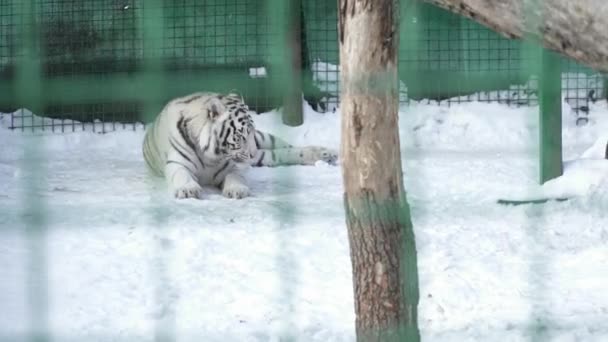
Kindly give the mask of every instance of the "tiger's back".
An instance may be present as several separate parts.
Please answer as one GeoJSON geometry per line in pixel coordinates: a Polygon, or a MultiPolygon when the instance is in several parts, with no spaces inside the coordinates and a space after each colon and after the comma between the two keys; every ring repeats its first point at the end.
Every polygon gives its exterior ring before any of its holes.
{"type": "MultiPolygon", "coordinates": [[[[171,145],[171,136],[173,135],[177,143],[186,143],[186,138],[181,135],[187,133],[179,130],[178,124],[181,116],[185,114],[185,109],[191,107],[202,106],[204,101],[218,95],[214,93],[199,92],[186,96],[174,99],[165,105],[163,109],[151,124],[146,128],[143,144],[143,155],[146,162],[150,169],[156,174],[160,176],[164,175],[164,171],[171,145]]],[[[187,112],[191,116],[198,116],[199,120],[205,121],[203,116],[195,110],[191,110],[187,112]]],[[[196,153],[195,149],[189,152],[196,153]]]]}
{"type": "Polygon", "coordinates": [[[150,170],[161,177],[164,173],[164,164],[166,163],[167,147],[165,144],[160,144],[158,142],[167,141],[168,137],[168,129],[162,123],[167,120],[166,106],[151,124],[147,125],[142,148],[144,159],[150,170]]]}

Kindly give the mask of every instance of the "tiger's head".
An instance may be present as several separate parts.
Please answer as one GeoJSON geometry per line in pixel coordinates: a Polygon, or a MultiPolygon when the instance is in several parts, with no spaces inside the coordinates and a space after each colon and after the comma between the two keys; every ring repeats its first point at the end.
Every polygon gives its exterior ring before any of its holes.
{"type": "Polygon", "coordinates": [[[207,105],[209,118],[211,123],[210,131],[213,134],[207,138],[207,141],[201,141],[203,151],[211,152],[216,159],[225,160],[232,160],[238,164],[247,164],[250,159],[254,157],[257,151],[254,135],[255,133],[255,126],[248,107],[239,95],[233,93],[226,95],[221,95],[211,99],[207,105]]]}

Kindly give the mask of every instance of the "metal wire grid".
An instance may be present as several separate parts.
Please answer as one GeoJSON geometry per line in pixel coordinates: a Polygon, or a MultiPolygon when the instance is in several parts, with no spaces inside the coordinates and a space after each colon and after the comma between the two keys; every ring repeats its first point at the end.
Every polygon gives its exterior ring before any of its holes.
{"type": "Polygon", "coordinates": [[[142,38],[138,31],[136,11],[139,1],[117,1],[113,0],[91,1],[67,0],[38,0],[37,5],[40,11],[41,42],[44,49],[44,77],[70,75],[95,74],[114,72],[134,71],[135,61],[141,58],[141,50],[142,38]]]}
{"type": "MultiPolygon", "coordinates": [[[[18,40],[17,37],[21,16],[13,2],[13,0],[0,0],[0,80],[11,79],[14,75],[14,64],[18,57],[19,50],[17,44],[18,40]]],[[[1,105],[0,107],[0,112],[4,109],[1,105]]]]}
{"type": "Polygon", "coordinates": [[[259,11],[257,1],[238,0],[216,1],[178,0],[174,1],[164,1],[164,7],[165,19],[167,23],[163,49],[163,57],[167,60],[177,64],[182,68],[192,66],[208,66],[239,65],[246,66],[259,64],[263,62],[268,41],[264,40],[267,27],[267,23],[257,23],[264,18],[263,13],[253,16],[259,11]]]}
{"type": "MultiPolygon", "coordinates": [[[[168,73],[177,71],[200,72],[208,89],[195,89],[191,91],[206,90],[225,91],[236,90],[242,94],[253,109],[264,112],[282,104],[281,95],[271,96],[269,76],[281,77],[278,70],[268,70],[272,40],[279,33],[271,24],[264,6],[267,1],[250,1],[238,0],[226,1],[164,0],[162,4],[166,29],[164,33],[160,51],[152,51],[162,55],[164,66],[168,73]],[[210,73],[225,80],[222,84],[233,84],[231,88],[216,85],[213,78],[204,80],[210,73]]],[[[143,50],[144,37],[140,29],[143,1],[41,0],[35,2],[41,29],[40,36],[44,79],[63,79],[85,75],[91,75],[101,80],[118,73],[136,74],[140,70],[144,56],[143,50]]],[[[11,115],[11,129],[39,129],[63,132],[67,130],[88,130],[103,132],[121,127],[135,129],[144,116],[141,104],[108,98],[107,101],[92,103],[52,103],[44,109],[44,118],[22,110],[11,115]]],[[[9,30],[3,30],[0,50],[2,79],[12,82],[12,69],[17,57],[13,45],[18,41],[9,30]]],[[[2,0],[2,25],[13,28],[20,16],[13,11],[14,2],[2,0]]],[[[17,109],[16,105],[1,107],[3,112],[11,112],[17,109]]],[[[177,95],[167,93],[166,100],[177,95]]],[[[88,86],[96,89],[96,81],[88,86]]]]}
{"type": "Polygon", "coordinates": [[[306,35],[307,52],[305,56],[306,60],[305,66],[310,70],[310,76],[314,85],[317,89],[319,93],[318,99],[322,104],[321,110],[333,110],[338,107],[340,90],[339,83],[339,47],[337,39],[338,35],[337,26],[337,1],[324,1],[316,0],[314,1],[303,1],[304,30],[306,35]]]}
{"type": "Polygon", "coordinates": [[[220,86],[211,82],[205,83],[205,90],[220,91],[224,92],[234,90],[242,94],[252,109],[259,111],[271,110],[281,104],[280,97],[272,94],[269,90],[269,77],[278,76],[276,70],[270,71],[268,62],[271,58],[272,46],[272,38],[280,33],[271,24],[265,8],[268,2],[257,0],[231,0],[227,1],[215,0],[202,2],[194,0],[165,0],[164,4],[165,26],[163,45],[163,61],[168,71],[200,71],[203,83],[209,72],[223,79],[223,84],[229,84],[233,86],[220,86]]]}
{"type": "Polygon", "coordinates": [[[578,64],[568,60],[563,60],[562,86],[562,96],[567,104],[568,103],[577,115],[576,124],[586,124],[589,119],[589,114],[593,105],[599,100],[604,99],[608,99],[608,90],[606,82],[606,76],[595,72],[589,68],[583,67],[578,64]]]}
{"type": "MultiPolygon", "coordinates": [[[[101,78],[109,73],[118,72],[132,72],[141,56],[142,37],[137,31],[136,16],[132,10],[136,1],[118,1],[114,0],[94,1],[62,0],[39,0],[34,2],[34,8],[40,29],[38,49],[43,79],[67,78],[85,75],[95,75],[101,78]]],[[[23,130],[39,130],[57,132],[88,130],[95,132],[104,132],[119,129],[137,129],[138,105],[134,103],[119,103],[109,98],[106,102],[90,103],[49,103],[42,111],[45,117],[34,115],[28,110],[19,110],[11,115],[11,128],[23,130]]],[[[15,34],[17,25],[22,16],[14,11],[20,6],[18,1],[2,0],[2,16],[6,22],[0,35],[0,39],[9,49],[0,49],[0,71],[0,78],[8,82],[14,82],[13,71],[18,60],[19,49],[14,48],[19,41],[15,34]],[[4,30],[5,25],[11,30],[4,30]]],[[[11,112],[21,107],[16,103],[0,107],[2,112],[11,112]]]]}
{"type": "Polygon", "coordinates": [[[506,39],[474,22],[429,5],[417,3],[409,9],[410,13],[403,16],[400,56],[400,75],[407,88],[407,100],[438,100],[448,104],[475,101],[505,103],[511,105],[528,105],[537,104],[536,89],[530,89],[522,69],[525,59],[522,55],[522,42],[506,39]]]}

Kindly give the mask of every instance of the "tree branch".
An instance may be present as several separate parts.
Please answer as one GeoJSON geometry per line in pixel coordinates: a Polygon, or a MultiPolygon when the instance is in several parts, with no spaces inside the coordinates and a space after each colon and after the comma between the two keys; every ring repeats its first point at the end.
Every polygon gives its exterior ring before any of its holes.
{"type": "Polygon", "coordinates": [[[529,5],[535,2],[531,0],[423,0],[426,2],[467,17],[502,34],[509,38],[525,38],[529,36],[540,41],[547,48],[561,53],[581,63],[599,71],[608,72],[608,2],[604,0],[556,0],[536,1],[537,5],[529,5]]]}

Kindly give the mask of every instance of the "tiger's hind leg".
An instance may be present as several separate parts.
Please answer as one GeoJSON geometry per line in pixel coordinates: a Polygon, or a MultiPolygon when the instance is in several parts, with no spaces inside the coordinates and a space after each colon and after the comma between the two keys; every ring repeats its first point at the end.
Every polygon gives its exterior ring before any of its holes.
{"type": "Polygon", "coordinates": [[[268,167],[294,165],[313,165],[318,161],[324,161],[330,164],[334,165],[338,158],[338,154],[334,151],[327,148],[315,146],[309,146],[305,147],[291,147],[271,149],[261,149],[257,151],[256,155],[252,160],[252,166],[266,166],[268,167]]]}
{"type": "Polygon", "coordinates": [[[256,129],[254,136],[256,147],[259,149],[265,149],[270,150],[274,149],[289,148],[294,146],[281,139],[269,133],[263,132],[256,129]]]}

